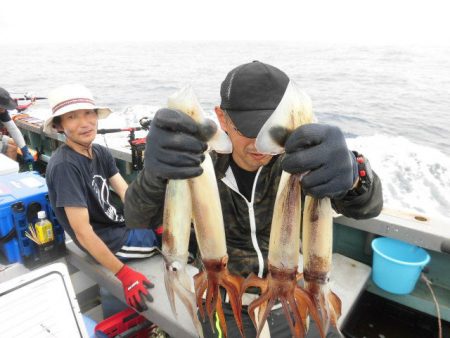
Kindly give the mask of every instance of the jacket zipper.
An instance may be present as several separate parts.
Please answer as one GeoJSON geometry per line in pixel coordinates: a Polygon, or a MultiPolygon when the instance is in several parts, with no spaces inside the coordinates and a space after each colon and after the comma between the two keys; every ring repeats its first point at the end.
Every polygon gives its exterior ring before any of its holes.
{"type": "Polygon", "coordinates": [[[249,216],[251,233],[251,238],[254,249],[257,254],[259,267],[258,270],[258,277],[262,277],[264,270],[264,261],[262,253],[259,246],[256,234],[256,223],[254,209],[254,196],[255,194],[257,181],[260,173],[263,167],[260,167],[257,172],[253,184],[251,197],[251,201],[248,201],[246,197],[239,192],[231,167],[228,168],[222,180],[226,185],[241,196],[247,204],[249,212],[249,216]]]}

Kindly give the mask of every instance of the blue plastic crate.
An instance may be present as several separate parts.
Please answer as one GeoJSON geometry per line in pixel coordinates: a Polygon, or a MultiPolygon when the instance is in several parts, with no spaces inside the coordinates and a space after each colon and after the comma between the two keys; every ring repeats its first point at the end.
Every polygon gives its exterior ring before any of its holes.
{"type": "Polygon", "coordinates": [[[34,243],[25,236],[25,232],[28,228],[29,223],[35,224],[37,220],[37,211],[45,209],[48,219],[52,222],[55,239],[55,243],[64,245],[64,231],[58,222],[49,202],[48,195],[48,191],[45,179],[35,172],[24,172],[0,176],[0,249],[10,263],[19,262],[23,262],[36,256],[37,249],[34,243]]]}

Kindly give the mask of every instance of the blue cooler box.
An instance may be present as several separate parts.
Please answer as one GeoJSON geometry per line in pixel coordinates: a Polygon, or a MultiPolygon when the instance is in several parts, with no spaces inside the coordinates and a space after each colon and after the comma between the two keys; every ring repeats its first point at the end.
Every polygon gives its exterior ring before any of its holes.
{"type": "Polygon", "coordinates": [[[65,240],[64,231],[58,222],[49,202],[47,185],[44,178],[35,172],[24,172],[0,176],[0,248],[9,263],[20,262],[25,264],[40,261],[38,248],[36,244],[25,236],[25,231],[28,231],[28,226],[37,222],[37,212],[43,209],[46,213],[48,218],[53,225],[53,229],[55,240],[50,252],[45,259],[54,258],[65,249],[65,240]]]}

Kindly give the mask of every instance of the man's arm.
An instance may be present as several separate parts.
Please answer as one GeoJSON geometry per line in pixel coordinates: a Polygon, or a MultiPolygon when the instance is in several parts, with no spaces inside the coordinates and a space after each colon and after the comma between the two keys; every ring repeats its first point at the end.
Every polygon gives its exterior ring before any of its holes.
{"type": "Polygon", "coordinates": [[[125,200],[125,194],[127,190],[128,186],[127,182],[123,178],[120,173],[118,173],[109,178],[109,182],[111,186],[114,190],[119,196],[122,202],[126,201],[125,200]]]}
{"type": "Polygon", "coordinates": [[[203,170],[200,165],[204,158],[203,152],[207,149],[207,144],[199,138],[200,131],[198,126],[193,119],[181,112],[169,109],[160,109],[155,115],[149,132],[147,136],[144,158],[144,168],[130,185],[126,193],[124,212],[127,226],[134,227],[149,227],[156,228],[162,224],[163,208],[166,185],[168,179],[186,179],[200,175],[203,170]]]}
{"type": "Polygon", "coordinates": [[[357,188],[360,183],[359,170],[359,165],[354,153],[350,152],[347,147],[343,133],[339,128],[330,125],[312,124],[305,124],[294,130],[287,140],[285,146],[286,152],[282,164],[283,170],[292,173],[304,173],[301,183],[304,193],[317,198],[330,197],[335,210],[343,215],[357,219],[363,219],[377,216],[381,211],[383,203],[381,183],[377,175],[373,172],[373,180],[365,186],[365,191],[359,192],[357,188]]]}
{"type": "Polygon", "coordinates": [[[26,144],[23,136],[21,132],[14,122],[11,119],[8,112],[0,113],[0,120],[6,128],[8,132],[18,147],[21,149],[24,162],[30,164],[34,163],[34,159],[29,150],[26,144]]]}
{"type": "Polygon", "coordinates": [[[156,228],[162,224],[163,210],[165,195],[166,182],[159,178],[154,176],[149,172],[143,169],[129,186],[126,192],[124,207],[124,214],[127,226],[133,228],[148,228],[146,227],[156,228]]]}
{"type": "Polygon", "coordinates": [[[343,199],[332,199],[332,204],[334,209],[345,216],[356,219],[366,219],[378,216],[380,213],[383,207],[382,184],[379,178],[375,172],[373,172],[373,177],[372,181],[368,187],[367,191],[362,194],[353,194],[351,190],[343,199]]]}
{"type": "Polygon", "coordinates": [[[3,123],[11,137],[19,148],[23,148],[26,144],[23,136],[21,132],[14,122],[15,121],[10,120],[9,121],[3,122],[3,123]]]}
{"type": "Polygon", "coordinates": [[[70,224],[80,244],[103,266],[115,274],[125,265],[113,254],[101,239],[97,236],[89,222],[89,216],[87,208],[81,207],[65,207],[64,209],[70,224]]]}

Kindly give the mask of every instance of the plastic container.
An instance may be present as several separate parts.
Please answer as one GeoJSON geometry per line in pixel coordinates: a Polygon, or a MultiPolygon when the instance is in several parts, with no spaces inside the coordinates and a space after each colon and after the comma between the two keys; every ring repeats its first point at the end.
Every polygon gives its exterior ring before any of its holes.
{"type": "Polygon", "coordinates": [[[55,254],[62,255],[65,249],[65,237],[63,228],[58,222],[49,202],[47,185],[44,178],[34,172],[23,172],[14,174],[0,175],[0,249],[9,263],[13,263],[18,262],[28,264],[31,266],[40,262],[34,258],[39,256],[38,246],[25,236],[25,231],[28,231],[29,224],[33,225],[38,221],[37,214],[40,211],[45,211],[48,219],[53,224],[53,230],[54,242],[56,247],[55,254]]]}
{"type": "Polygon", "coordinates": [[[97,324],[93,319],[86,315],[82,314],[83,321],[85,325],[89,338],[96,338],[95,333],[95,327],[97,324]]]}
{"type": "Polygon", "coordinates": [[[423,268],[430,260],[429,254],[422,248],[391,238],[380,237],[372,240],[373,255],[372,278],[375,284],[382,289],[395,294],[403,295],[411,293],[414,289],[417,281],[423,268]]]}
{"type": "MultiPolygon", "coordinates": [[[[18,173],[19,169],[19,164],[5,155],[0,153],[0,175],[5,175],[14,173],[18,173]]],[[[2,136],[0,134],[0,147],[1,145],[1,140],[2,136]]]]}
{"type": "Polygon", "coordinates": [[[35,225],[36,233],[39,240],[41,244],[46,244],[44,243],[52,242],[54,239],[53,228],[52,224],[46,217],[46,213],[43,209],[37,213],[38,217],[38,221],[35,225]]]}
{"type": "Polygon", "coordinates": [[[96,337],[103,338],[111,338],[121,334],[136,338],[145,338],[149,337],[149,332],[152,324],[146,318],[139,314],[131,308],[127,308],[127,309],[116,314],[104,320],[95,326],[95,331],[96,337]]]}

